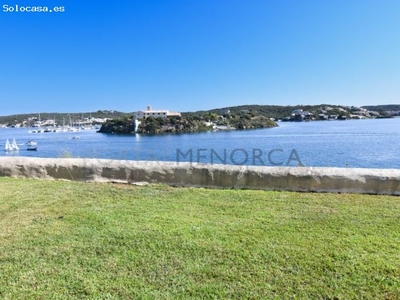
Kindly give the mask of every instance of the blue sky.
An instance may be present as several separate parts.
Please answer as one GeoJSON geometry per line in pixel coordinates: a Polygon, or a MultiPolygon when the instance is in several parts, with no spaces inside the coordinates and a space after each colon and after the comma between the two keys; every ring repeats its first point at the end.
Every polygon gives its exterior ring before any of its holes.
{"type": "Polygon", "coordinates": [[[46,1],[11,1],[2,1],[0,15],[0,96],[1,102],[0,115],[37,112],[85,112],[107,109],[129,112],[145,108],[149,103],[156,109],[191,111],[246,104],[285,105],[328,103],[346,105],[359,105],[400,103],[400,0],[331,1],[247,0],[198,0],[74,1],[68,0],[46,1]],[[51,13],[4,12],[3,5],[14,6],[46,5],[50,8],[64,5],[65,13],[51,13]]]}

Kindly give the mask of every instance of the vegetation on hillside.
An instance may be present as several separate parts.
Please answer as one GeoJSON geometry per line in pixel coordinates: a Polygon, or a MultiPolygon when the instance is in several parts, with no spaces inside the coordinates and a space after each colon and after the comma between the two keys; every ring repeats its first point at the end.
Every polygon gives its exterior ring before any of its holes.
{"type": "Polygon", "coordinates": [[[301,109],[314,113],[318,113],[319,109],[325,106],[329,106],[335,109],[341,108],[343,106],[334,105],[323,104],[319,105],[302,105],[290,106],[268,105],[245,105],[229,107],[225,107],[206,111],[188,112],[183,115],[201,115],[205,113],[213,113],[226,115],[228,110],[230,114],[249,115],[252,117],[256,116],[260,116],[264,117],[268,119],[272,118],[277,119],[282,119],[290,115],[294,110],[301,109]]]}
{"type": "MultiPolygon", "coordinates": [[[[173,133],[196,132],[212,130],[216,128],[239,129],[247,129],[271,127],[277,126],[275,122],[263,116],[240,112],[221,115],[211,112],[207,112],[200,114],[191,114],[185,113],[178,117],[157,118],[149,117],[141,120],[136,132],[139,133],[151,134],[158,133],[173,133]]],[[[107,121],[98,132],[107,133],[133,133],[134,131],[133,119],[132,118],[120,118],[107,121]]]]}
{"type": "MultiPolygon", "coordinates": [[[[149,134],[173,132],[177,133],[188,132],[193,132],[210,130],[211,129],[199,120],[189,119],[185,119],[181,117],[176,117],[168,118],[164,119],[160,117],[158,118],[149,117],[139,121],[141,122],[136,132],[149,134]]],[[[109,120],[100,128],[99,132],[104,133],[114,133],[123,134],[134,133],[134,124],[132,116],[128,118],[126,117],[109,120]]]]}
{"type": "Polygon", "coordinates": [[[380,112],[395,111],[400,111],[400,104],[391,104],[387,105],[377,105],[361,106],[366,109],[380,112]]]}
{"type": "MultiPolygon", "coordinates": [[[[350,115],[360,110],[360,107],[323,104],[318,105],[302,105],[290,106],[268,105],[245,105],[229,107],[225,107],[206,111],[188,112],[183,115],[189,115],[200,116],[209,113],[221,114],[225,116],[232,114],[250,115],[252,117],[256,116],[261,117],[261,116],[267,119],[279,119],[283,120],[291,115],[293,111],[300,110],[306,111],[315,117],[316,120],[324,120],[324,118],[320,116],[321,114],[336,115],[338,119],[348,119],[350,115]]],[[[392,115],[387,111],[400,111],[400,105],[383,105],[381,106],[377,106],[363,107],[369,110],[378,111],[382,114],[377,117],[389,117],[392,115]]],[[[292,120],[296,121],[296,115],[292,120]]]]}
{"type": "Polygon", "coordinates": [[[320,194],[241,190],[216,190],[154,186],[136,187],[125,185],[93,184],[73,182],[4,178],[0,179],[0,228],[0,298],[7,299],[398,299],[400,294],[400,197],[336,194],[320,194]]]}
{"type": "Polygon", "coordinates": [[[205,125],[200,119],[186,118],[177,116],[179,117],[164,118],[166,119],[149,117],[140,121],[141,123],[136,131],[139,133],[161,133],[174,132],[178,133],[189,132],[194,132],[205,131],[210,130],[210,127],[205,125]]]}
{"type": "Polygon", "coordinates": [[[128,117],[129,116],[124,116],[120,117],[107,120],[107,122],[101,126],[99,132],[106,133],[107,133],[129,134],[134,132],[134,126],[132,118],[132,116],[128,117]]]}

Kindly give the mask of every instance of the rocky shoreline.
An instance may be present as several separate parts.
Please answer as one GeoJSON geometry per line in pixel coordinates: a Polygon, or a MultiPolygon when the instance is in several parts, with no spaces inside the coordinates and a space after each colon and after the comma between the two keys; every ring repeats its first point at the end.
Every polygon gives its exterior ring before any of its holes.
{"type": "Polygon", "coordinates": [[[137,126],[132,118],[109,120],[104,124],[103,124],[98,132],[102,133],[125,134],[134,134],[132,133],[149,134],[176,133],[185,133],[211,131],[230,130],[236,130],[278,127],[277,123],[265,118],[255,118],[254,120],[250,120],[238,122],[225,122],[221,124],[214,122],[191,118],[178,117],[168,118],[156,118],[148,117],[150,118],[143,119],[139,121],[137,126]]]}

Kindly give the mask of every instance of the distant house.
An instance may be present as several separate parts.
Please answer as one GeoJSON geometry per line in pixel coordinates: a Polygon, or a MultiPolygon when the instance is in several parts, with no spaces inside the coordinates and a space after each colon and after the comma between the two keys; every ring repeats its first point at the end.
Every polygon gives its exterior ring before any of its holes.
{"type": "Polygon", "coordinates": [[[380,113],[376,111],[369,111],[370,116],[377,117],[381,116],[380,115],[380,113]]]}
{"type": "Polygon", "coordinates": [[[159,117],[164,118],[177,116],[181,116],[181,113],[179,112],[174,112],[166,110],[152,110],[151,106],[147,106],[147,109],[138,111],[133,114],[134,119],[144,119],[150,117],[158,118],[159,117]]]}
{"type": "Polygon", "coordinates": [[[230,110],[228,109],[221,109],[219,113],[222,114],[229,114],[230,112],[230,110]]]}
{"type": "Polygon", "coordinates": [[[308,111],[304,111],[301,109],[297,109],[293,111],[292,110],[291,119],[298,121],[307,120],[314,120],[315,118],[315,117],[312,113],[308,111]]]}
{"type": "Polygon", "coordinates": [[[294,116],[295,115],[304,115],[303,109],[295,109],[297,110],[292,111],[292,115],[294,116]]]}
{"type": "Polygon", "coordinates": [[[321,120],[328,120],[329,116],[323,113],[319,114],[318,113],[318,118],[321,120]]]}

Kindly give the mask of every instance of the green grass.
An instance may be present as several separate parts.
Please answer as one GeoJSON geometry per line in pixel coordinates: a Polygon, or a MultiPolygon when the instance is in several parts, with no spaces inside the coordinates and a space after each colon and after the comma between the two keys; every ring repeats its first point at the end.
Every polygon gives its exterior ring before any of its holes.
{"type": "Polygon", "coordinates": [[[400,197],[362,195],[273,192],[242,190],[219,190],[179,188],[164,186],[135,187],[126,185],[92,184],[71,182],[0,178],[0,299],[400,299],[400,197]]]}

